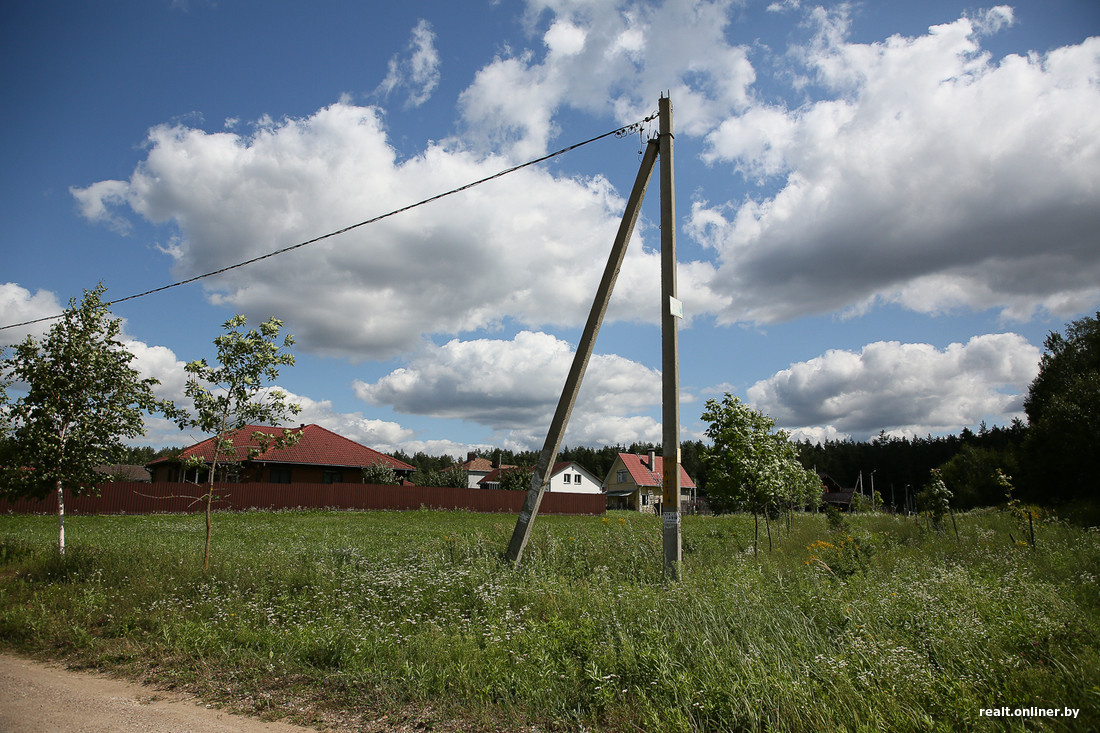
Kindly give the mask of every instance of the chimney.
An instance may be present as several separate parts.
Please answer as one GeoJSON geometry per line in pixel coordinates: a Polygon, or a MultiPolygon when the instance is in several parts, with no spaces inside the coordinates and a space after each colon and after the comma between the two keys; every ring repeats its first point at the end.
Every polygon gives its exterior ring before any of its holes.
{"type": "Polygon", "coordinates": [[[470,462],[475,460],[478,456],[477,452],[475,451],[469,451],[467,455],[467,461],[470,462]]]}
{"type": "Polygon", "coordinates": [[[655,449],[651,448],[648,453],[648,467],[651,472],[656,472],[655,465],[655,449]]]}

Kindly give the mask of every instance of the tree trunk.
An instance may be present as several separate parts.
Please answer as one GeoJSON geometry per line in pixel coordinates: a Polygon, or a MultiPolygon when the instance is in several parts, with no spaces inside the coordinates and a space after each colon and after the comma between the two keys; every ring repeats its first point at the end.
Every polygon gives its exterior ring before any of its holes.
{"type": "Polygon", "coordinates": [[[754,552],[754,558],[758,556],[759,534],[759,528],[758,513],[754,512],[754,542],[753,546],[754,552]]]}
{"type": "Polygon", "coordinates": [[[205,515],[206,529],[206,534],[204,556],[204,571],[208,570],[210,556],[211,538],[212,534],[211,511],[214,488],[213,480],[208,486],[208,491],[206,497],[205,515]]]}
{"type": "Polygon", "coordinates": [[[770,518],[767,509],[764,510],[766,527],[769,543],[769,553],[773,552],[772,535],[770,525],[770,518]]]}
{"type": "Polygon", "coordinates": [[[64,500],[63,487],[62,483],[59,479],[56,484],[58,505],[59,532],[58,541],[59,554],[64,555],[65,551],[64,500]]]}

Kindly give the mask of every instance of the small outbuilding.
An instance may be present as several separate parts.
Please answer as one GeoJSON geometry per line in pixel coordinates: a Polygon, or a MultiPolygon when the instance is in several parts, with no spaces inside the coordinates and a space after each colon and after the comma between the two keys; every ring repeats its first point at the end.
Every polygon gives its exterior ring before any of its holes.
{"type": "Polygon", "coordinates": [[[822,502],[825,507],[833,507],[841,511],[847,511],[850,509],[855,490],[842,488],[839,483],[827,475],[821,474],[822,488],[822,502]]]}

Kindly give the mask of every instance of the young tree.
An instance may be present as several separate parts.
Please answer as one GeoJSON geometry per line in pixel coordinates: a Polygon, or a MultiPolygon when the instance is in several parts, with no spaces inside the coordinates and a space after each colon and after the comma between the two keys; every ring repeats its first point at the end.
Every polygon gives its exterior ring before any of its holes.
{"type": "Polygon", "coordinates": [[[933,527],[938,531],[942,531],[942,518],[951,511],[950,502],[953,494],[946,486],[938,469],[933,469],[930,473],[929,481],[917,496],[918,507],[927,513],[932,522],[933,527]]]}
{"type": "Polygon", "coordinates": [[[519,490],[526,491],[530,486],[534,468],[521,466],[513,468],[503,469],[499,475],[499,485],[501,490],[519,490]]]}
{"type": "Polygon", "coordinates": [[[453,465],[439,470],[419,471],[414,474],[412,478],[413,483],[418,486],[453,488],[468,488],[468,476],[466,471],[453,465]]]}
{"type": "Polygon", "coordinates": [[[371,465],[362,468],[362,479],[364,484],[379,485],[396,485],[400,484],[400,480],[395,470],[389,465],[380,461],[371,465]]]}
{"type": "Polygon", "coordinates": [[[122,440],[144,435],[143,412],[160,412],[173,419],[179,414],[170,401],[155,399],[152,388],[158,380],[144,378],[129,364],[134,357],[118,339],[121,320],[112,318],[101,297],[105,289],[101,283],[94,290],[86,291],[80,304],[71,298],[68,308],[40,342],[31,336],[15,347],[13,355],[3,362],[8,377],[25,386],[26,394],[13,402],[9,409],[12,454],[6,468],[5,485],[14,496],[40,498],[56,490],[59,522],[58,548],[64,554],[64,489],[74,494],[93,491],[103,478],[94,471],[97,466],[114,463],[125,450],[122,440]]]}
{"type": "MultiPolygon", "coordinates": [[[[243,315],[238,315],[223,324],[225,332],[214,339],[218,357],[218,366],[210,366],[205,359],[190,362],[184,369],[189,374],[184,393],[194,401],[195,415],[182,417],[178,421],[181,428],[195,427],[213,437],[214,449],[205,493],[200,497],[205,503],[206,534],[203,569],[209,568],[212,529],[211,514],[218,470],[241,460],[241,451],[234,445],[231,437],[249,425],[260,424],[277,424],[301,411],[299,406],[289,402],[285,392],[264,385],[278,379],[279,367],[294,364],[294,356],[288,351],[294,342],[293,336],[286,336],[280,345],[277,341],[282,322],[274,317],[252,329],[244,330],[247,322],[243,315]]],[[[251,436],[259,445],[248,449],[245,455],[253,457],[274,448],[286,447],[300,440],[300,432],[285,429],[277,433],[256,431],[251,436]]]]}
{"type": "Polygon", "coordinates": [[[764,513],[770,536],[769,511],[789,510],[813,501],[820,501],[820,479],[816,474],[803,468],[797,459],[797,447],[789,441],[786,431],[772,432],[775,424],[771,418],[747,406],[738,398],[727,393],[721,402],[708,399],[702,419],[710,423],[706,433],[712,445],[703,452],[708,494],[713,506],[721,510],[742,509],[753,512],[756,526],[756,544],[759,542],[758,522],[759,514],[764,513]]]}

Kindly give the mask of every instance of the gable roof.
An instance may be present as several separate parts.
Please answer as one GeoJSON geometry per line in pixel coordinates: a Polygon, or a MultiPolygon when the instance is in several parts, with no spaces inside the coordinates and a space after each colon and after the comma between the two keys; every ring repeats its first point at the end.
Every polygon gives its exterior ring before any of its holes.
{"type": "Polygon", "coordinates": [[[505,464],[495,466],[493,460],[479,456],[455,466],[459,469],[469,471],[484,472],[488,473],[498,468],[503,469],[516,468],[516,466],[505,464]]]}
{"type": "Polygon", "coordinates": [[[514,466],[503,466],[493,469],[489,473],[478,481],[479,485],[483,483],[488,484],[495,483],[499,483],[501,474],[505,473],[509,473],[513,471],[519,471],[530,474],[533,474],[534,469],[529,467],[525,468],[514,466]]]}
{"type": "Polygon", "coordinates": [[[150,482],[150,474],[143,465],[116,464],[96,466],[93,470],[97,473],[102,474],[114,480],[120,481],[141,482],[150,482]]]}
{"type": "MultiPolygon", "coordinates": [[[[259,462],[347,467],[363,467],[381,463],[399,471],[414,471],[415,467],[344,437],[315,424],[300,426],[301,440],[295,445],[279,449],[270,449],[250,460],[259,462]]],[[[249,425],[231,434],[237,460],[248,460],[248,449],[259,447],[259,443],[252,437],[254,432],[277,433],[284,429],[270,426],[249,425]]],[[[149,466],[196,457],[211,463],[214,453],[214,438],[209,438],[183,450],[178,458],[168,457],[151,462],[149,466]]]]}
{"type": "MultiPolygon", "coordinates": [[[[654,456],[652,471],[648,465],[649,461],[647,456],[628,453],[619,453],[618,457],[629,472],[632,480],[640,487],[661,487],[663,483],[663,456],[654,456]]],[[[680,467],[680,479],[681,489],[688,489],[697,487],[681,463],[680,467]]]]}
{"type": "Polygon", "coordinates": [[[600,479],[596,477],[582,465],[574,461],[566,461],[555,464],[551,472],[551,476],[553,477],[571,467],[589,477],[594,483],[599,484],[601,483],[600,479]]]}

